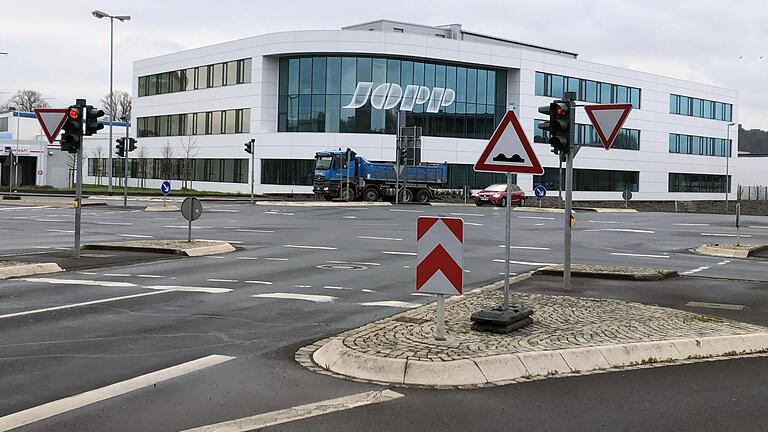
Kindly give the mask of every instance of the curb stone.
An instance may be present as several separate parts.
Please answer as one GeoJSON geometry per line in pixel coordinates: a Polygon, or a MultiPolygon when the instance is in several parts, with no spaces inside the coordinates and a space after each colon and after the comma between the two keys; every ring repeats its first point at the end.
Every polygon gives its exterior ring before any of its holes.
{"type": "Polygon", "coordinates": [[[24,277],[42,274],[60,272],[64,271],[55,263],[20,263],[13,265],[4,267],[0,267],[0,280],[18,277],[24,277]]]}
{"type": "Polygon", "coordinates": [[[768,245],[743,245],[739,247],[732,245],[705,244],[696,248],[692,249],[692,252],[704,255],[731,258],[748,258],[753,256],[758,253],[768,250],[768,245]]]}
{"type": "MultiPolygon", "coordinates": [[[[119,250],[130,251],[149,252],[180,255],[185,255],[191,257],[197,257],[232,252],[237,249],[229,243],[221,241],[214,244],[209,244],[202,246],[196,246],[187,248],[181,247],[154,247],[150,245],[129,244],[132,242],[123,242],[95,244],[84,245],[83,249],[100,250],[119,250]]],[[[140,241],[137,243],[152,243],[148,241],[140,241]]]]}

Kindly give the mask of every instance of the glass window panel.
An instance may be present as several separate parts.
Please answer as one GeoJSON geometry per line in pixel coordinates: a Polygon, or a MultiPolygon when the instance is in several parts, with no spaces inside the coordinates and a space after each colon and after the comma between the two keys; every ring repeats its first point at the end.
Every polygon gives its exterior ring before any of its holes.
{"type": "Polygon", "coordinates": [[[340,109],[341,105],[340,95],[327,95],[325,103],[326,104],[325,119],[325,132],[339,132],[340,109]]]}
{"type": "Polygon", "coordinates": [[[160,116],[158,116],[158,121],[157,125],[158,129],[157,132],[157,136],[168,136],[168,117],[170,116],[164,115],[160,116]]]}
{"type": "MultiPolygon", "coordinates": [[[[377,58],[372,60],[372,81],[375,87],[387,81],[386,74],[387,63],[386,59],[381,58],[377,58]]],[[[407,62],[410,63],[412,66],[412,62],[407,62]]]]}
{"type": "Polygon", "coordinates": [[[413,85],[424,85],[424,71],[425,67],[424,63],[418,62],[414,62],[414,68],[413,85]]]}
{"type": "Polygon", "coordinates": [[[227,134],[231,134],[236,133],[236,126],[237,122],[236,114],[236,110],[228,110],[224,112],[224,121],[223,119],[224,126],[223,133],[227,134]]]}
{"type": "Polygon", "coordinates": [[[424,86],[431,88],[435,87],[435,83],[436,65],[430,63],[426,63],[424,70],[424,86]]]}
{"type": "Polygon", "coordinates": [[[715,102],[715,119],[719,120],[723,120],[724,119],[723,112],[723,103],[719,102],[715,102]]]}
{"type": "Polygon", "coordinates": [[[400,84],[401,70],[400,66],[401,64],[400,60],[391,59],[387,59],[387,82],[391,83],[400,84]]]}
{"type": "Polygon", "coordinates": [[[612,88],[611,84],[603,83],[599,83],[600,89],[600,98],[599,102],[604,104],[608,103],[612,103],[611,97],[612,95],[612,88]]]}
{"type": "Polygon", "coordinates": [[[702,100],[700,99],[693,99],[693,111],[692,115],[698,117],[702,117],[702,100]]]}
{"type": "Polygon", "coordinates": [[[278,94],[282,96],[288,94],[288,58],[281,58],[279,61],[279,65],[278,67],[279,71],[278,84],[278,94]]]}
{"type": "Polygon", "coordinates": [[[169,132],[169,136],[176,136],[181,135],[181,114],[171,115],[170,118],[169,128],[170,128],[169,132]]]}
{"type": "Polygon", "coordinates": [[[183,71],[174,71],[170,73],[170,92],[178,92],[183,90],[182,84],[182,80],[181,75],[183,71]]]}
{"type": "Polygon", "coordinates": [[[298,95],[288,95],[288,110],[287,123],[289,132],[298,131],[298,95]]]}
{"type": "Polygon", "coordinates": [[[456,94],[457,92],[456,101],[459,102],[466,102],[467,99],[466,92],[467,68],[459,67],[457,70],[457,75],[456,94]]]}
{"type": "Polygon", "coordinates": [[[196,87],[196,68],[187,68],[186,71],[185,90],[188,91],[194,90],[196,87]]]}
{"type": "Polygon", "coordinates": [[[288,63],[288,94],[294,95],[299,93],[299,59],[290,59],[288,63]]]}
{"type": "Polygon", "coordinates": [[[594,81],[586,81],[585,87],[585,91],[586,95],[585,96],[586,102],[590,102],[594,103],[598,102],[598,83],[594,81]]]}
{"type": "Polygon", "coordinates": [[[616,102],[619,103],[628,103],[629,99],[628,88],[624,86],[615,86],[616,90],[616,102]]]}
{"type": "Polygon", "coordinates": [[[690,115],[690,100],[688,97],[684,96],[680,96],[679,101],[679,113],[683,115],[690,115]]]}
{"type": "Polygon", "coordinates": [[[340,94],[341,84],[341,57],[329,57],[327,60],[326,89],[326,94],[340,94]]]}
{"type": "Polygon", "coordinates": [[[196,135],[202,135],[206,134],[207,128],[206,122],[207,120],[207,113],[194,113],[195,120],[194,133],[196,135]]]}
{"type": "Polygon", "coordinates": [[[234,85],[238,83],[238,61],[231,61],[226,63],[226,79],[223,85],[234,85]]]}
{"type": "Polygon", "coordinates": [[[159,83],[158,94],[162,94],[169,93],[170,91],[170,73],[161,73],[163,74],[159,74],[159,83]]]}
{"type": "Polygon", "coordinates": [[[477,95],[476,100],[478,104],[486,104],[487,88],[487,70],[477,70],[477,95]]]}
{"type": "Polygon", "coordinates": [[[634,108],[639,109],[640,109],[640,95],[641,93],[639,88],[631,88],[630,91],[630,96],[631,102],[634,108]]]}
{"type": "Polygon", "coordinates": [[[300,95],[298,99],[299,110],[298,115],[298,131],[305,132],[311,131],[311,96],[307,95],[300,95]]]}
{"type": "Polygon", "coordinates": [[[437,87],[446,88],[446,65],[436,65],[435,70],[435,86],[437,87]]]}
{"type": "Polygon", "coordinates": [[[311,123],[310,127],[312,132],[323,132],[325,128],[325,97],[322,95],[312,95],[312,106],[311,123]]]}
{"type": "Polygon", "coordinates": [[[551,97],[558,98],[562,98],[564,89],[564,77],[557,75],[551,75],[551,97]]]}
{"type": "Polygon", "coordinates": [[[146,96],[147,94],[147,85],[148,77],[144,76],[145,77],[139,77],[138,84],[138,92],[140,97],[142,96],[146,96]]]}
{"type": "Polygon", "coordinates": [[[312,57],[305,57],[300,59],[299,78],[299,94],[310,94],[312,85],[312,57]]]}
{"type": "Polygon", "coordinates": [[[190,136],[195,134],[194,123],[194,118],[195,118],[193,113],[190,113],[186,114],[182,114],[185,118],[183,122],[184,130],[183,135],[190,136]]]}
{"type": "Polygon", "coordinates": [[[413,76],[414,62],[410,61],[401,61],[401,75],[400,84],[404,91],[406,86],[413,84],[413,76]]]}
{"type": "Polygon", "coordinates": [[[240,122],[242,125],[242,131],[240,132],[246,133],[250,132],[250,108],[246,108],[239,111],[241,111],[241,118],[240,122]]]}
{"type": "Polygon", "coordinates": [[[342,94],[346,94],[351,95],[354,93],[357,83],[356,78],[356,59],[352,57],[344,57],[342,59],[341,90],[342,94]]]}
{"type": "Polygon", "coordinates": [[[535,95],[538,96],[545,96],[545,89],[544,87],[545,77],[544,73],[540,72],[536,72],[535,75],[535,95]]]}
{"type": "Polygon", "coordinates": [[[466,99],[467,103],[476,103],[477,79],[477,70],[475,69],[467,68],[466,99]]]}
{"type": "Polygon", "coordinates": [[[196,74],[197,80],[196,89],[204,89],[208,87],[208,67],[206,66],[196,67],[196,74]]]}
{"type": "Polygon", "coordinates": [[[712,102],[706,100],[702,102],[703,106],[703,117],[706,118],[712,118],[712,102]]]}
{"type": "Polygon", "coordinates": [[[210,126],[211,128],[210,134],[222,134],[222,111],[215,111],[210,114],[211,120],[210,126]]]}
{"type": "Polygon", "coordinates": [[[365,57],[357,57],[356,82],[371,82],[372,72],[372,59],[365,57]]]}
{"type": "Polygon", "coordinates": [[[313,57],[312,80],[312,94],[323,94],[325,90],[326,86],[326,73],[327,69],[325,57],[313,57]]]}
{"type": "Polygon", "coordinates": [[[569,78],[567,84],[567,91],[574,92],[576,95],[576,99],[579,100],[583,100],[582,96],[580,93],[580,86],[581,80],[577,78],[569,78]]]}
{"type": "Polygon", "coordinates": [[[250,58],[246,58],[248,59],[244,59],[243,63],[242,72],[243,75],[241,81],[244,83],[250,83],[252,79],[252,59],[250,58]]]}
{"type": "Polygon", "coordinates": [[[223,85],[224,73],[224,63],[219,63],[212,66],[212,76],[210,81],[213,87],[219,87],[223,85]]]}
{"type": "Polygon", "coordinates": [[[725,104],[724,107],[724,120],[727,121],[731,122],[732,120],[732,105],[730,104],[725,104]]]}

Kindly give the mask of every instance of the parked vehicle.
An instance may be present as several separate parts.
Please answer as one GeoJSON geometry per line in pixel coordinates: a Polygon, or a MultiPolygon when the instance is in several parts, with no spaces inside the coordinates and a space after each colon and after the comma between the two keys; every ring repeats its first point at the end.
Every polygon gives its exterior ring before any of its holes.
{"type": "MultiPolygon", "coordinates": [[[[357,200],[374,201],[381,199],[394,201],[396,192],[396,178],[394,162],[372,162],[348,149],[320,152],[316,153],[316,163],[313,179],[313,193],[328,200],[339,199],[349,201],[357,200]]],[[[443,188],[447,182],[447,163],[427,164],[423,163],[419,165],[405,165],[399,180],[401,189],[400,202],[429,202],[434,198],[436,189],[443,188]]]]}
{"type": "MultiPolygon", "coordinates": [[[[506,196],[507,184],[494,184],[477,193],[475,196],[475,205],[480,206],[485,204],[501,206],[506,206],[506,196]]],[[[525,206],[525,194],[518,185],[512,185],[511,194],[511,204],[514,205],[525,206]]]]}

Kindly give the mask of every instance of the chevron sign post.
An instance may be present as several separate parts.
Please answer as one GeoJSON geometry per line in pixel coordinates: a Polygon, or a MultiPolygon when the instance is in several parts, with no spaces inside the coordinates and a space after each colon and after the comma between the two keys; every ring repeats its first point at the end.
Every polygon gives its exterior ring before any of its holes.
{"type": "Polygon", "coordinates": [[[463,220],[459,218],[435,217],[418,217],[417,222],[417,249],[416,290],[423,293],[437,294],[436,328],[436,340],[445,340],[444,314],[445,316],[444,295],[462,294],[463,288],[463,220]]]}

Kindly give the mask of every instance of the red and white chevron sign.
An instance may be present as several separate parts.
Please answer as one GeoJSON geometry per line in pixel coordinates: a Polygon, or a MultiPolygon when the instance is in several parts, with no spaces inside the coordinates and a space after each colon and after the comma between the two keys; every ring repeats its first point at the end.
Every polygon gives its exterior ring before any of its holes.
{"type": "Polygon", "coordinates": [[[435,217],[426,216],[417,218],[417,256],[416,279],[416,290],[425,293],[454,295],[463,293],[463,220],[459,218],[435,217]]]}

